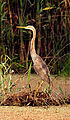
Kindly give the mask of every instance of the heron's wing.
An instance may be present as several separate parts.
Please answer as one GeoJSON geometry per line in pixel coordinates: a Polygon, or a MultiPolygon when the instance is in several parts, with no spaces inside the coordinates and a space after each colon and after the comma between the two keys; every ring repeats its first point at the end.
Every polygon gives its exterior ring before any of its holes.
{"type": "Polygon", "coordinates": [[[34,68],[37,74],[44,80],[50,83],[50,73],[48,68],[46,64],[42,59],[40,56],[37,56],[34,62],[34,68]]]}

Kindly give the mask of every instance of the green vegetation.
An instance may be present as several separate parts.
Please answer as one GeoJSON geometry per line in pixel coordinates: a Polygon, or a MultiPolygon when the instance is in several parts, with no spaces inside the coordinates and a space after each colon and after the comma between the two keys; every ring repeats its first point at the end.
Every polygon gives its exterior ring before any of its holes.
{"type": "Polygon", "coordinates": [[[10,90],[12,83],[11,74],[13,71],[11,69],[11,60],[6,54],[5,56],[1,56],[1,60],[0,69],[0,91],[3,95],[7,92],[5,91],[10,92],[10,90]],[[8,72],[8,76],[7,74],[8,72]]]}
{"type": "Polygon", "coordinates": [[[46,65],[47,63],[50,69],[51,73],[51,74],[68,75],[70,75],[70,57],[69,53],[70,39],[70,32],[69,25],[70,21],[69,16],[69,0],[65,1],[63,0],[61,1],[57,0],[52,1],[54,0],[48,1],[50,0],[37,0],[39,1],[33,0],[11,0],[13,1],[7,0],[1,0],[0,3],[0,13],[1,18],[0,23],[0,32],[1,30],[0,39],[1,37],[0,46],[0,65],[1,63],[1,57],[2,55],[6,55],[10,57],[13,62],[12,69],[13,69],[17,72],[23,72],[27,70],[28,70],[30,61],[31,61],[31,58],[29,54],[30,45],[30,41],[32,36],[31,32],[29,32],[21,30],[16,29],[17,24],[18,25],[22,25],[24,26],[28,25],[32,25],[36,28],[37,32],[36,41],[36,50],[39,55],[46,60],[46,65]]]}
{"type": "MultiPolygon", "coordinates": [[[[16,83],[18,79],[17,79],[14,81],[13,82],[11,75],[12,77],[12,73],[14,73],[14,70],[11,69],[13,64],[14,64],[12,60],[6,55],[3,56],[2,54],[1,58],[0,71],[0,96],[6,97],[5,96],[7,92],[7,94],[11,93],[11,89],[13,88],[13,84],[15,87],[16,84],[14,83],[16,83]]],[[[29,81],[30,83],[30,81],[31,67],[32,63],[31,61],[28,71],[25,72],[24,76],[25,78],[25,76],[28,72],[28,88],[31,92],[31,87],[29,81]]],[[[21,86],[20,91],[22,88],[21,86]]],[[[18,89],[14,90],[17,91],[17,90],[18,89]]]]}
{"type": "Polygon", "coordinates": [[[30,90],[31,92],[31,87],[29,82],[30,80],[31,68],[32,62],[31,62],[29,67],[28,74],[28,87],[30,90]]]}

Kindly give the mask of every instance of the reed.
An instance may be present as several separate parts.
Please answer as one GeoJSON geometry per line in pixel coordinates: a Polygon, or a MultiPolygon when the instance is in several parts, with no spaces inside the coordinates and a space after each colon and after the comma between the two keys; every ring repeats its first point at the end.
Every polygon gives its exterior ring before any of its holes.
{"type": "MultiPolygon", "coordinates": [[[[19,0],[15,1],[15,0],[10,1],[8,0],[1,0],[1,21],[0,26],[1,24],[1,34],[0,51],[0,56],[6,53],[10,57],[12,58],[16,56],[16,52],[18,55],[18,57],[21,63],[28,69],[29,64],[28,63],[31,59],[29,55],[29,48],[30,42],[29,43],[24,39],[26,39],[30,40],[32,35],[33,34],[29,33],[31,35],[26,34],[26,32],[23,33],[23,31],[21,29],[20,32],[16,30],[16,26],[19,25],[23,25],[25,26],[29,24],[35,25],[33,26],[36,27],[37,32],[36,39],[36,49],[37,53],[43,57],[47,56],[47,65],[51,60],[50,69],[51,69],[53,64],[55,64],[54,67],[51,72],[53,74],[59,74],[63,73],[64,64],[65,65],[70,63],[68,62],[67,64],[67,59],[65,61],[63,57],[62,58],[59,62],[55,62],[58,60],[54,59],[55,60],[50,59],[52,58],[48,59],[48,55],[54,58],[64,46],[70,42],[70,33],[69,35],[70,30],[69,27],[70,29],[69,9],[69,5],[70,3],[65,0],[66,1],[56,1],[50,0],[52,1],[46,0],[37,0],[39,1],[33,0],[35,1],[27,0],[19,0]],[[27,45],[28,43],[29,45],[27,45]]],[[[67,53],[69,53],[69,46],[68,46],[57,56],[59,57],[64,56],[62,55],[67,54],[67,58],[69,57],[67,53]]]]}

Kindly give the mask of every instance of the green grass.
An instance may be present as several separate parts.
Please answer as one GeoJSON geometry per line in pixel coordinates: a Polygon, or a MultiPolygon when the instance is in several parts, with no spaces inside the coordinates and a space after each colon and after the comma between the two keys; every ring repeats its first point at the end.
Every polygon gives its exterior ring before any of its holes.
{"type": "Polygon", "coordinates": [[[31,62],[29,67],[28,74],[28,87],[31,92],[31,86],[29,82],[30,82],[30,80],[31,68],[32,62],[31,62]]]}
{"type": "Polygon", "coordinates": [[[8,89],[8,92],[10,92],[10,86],[12,85],[11,72],[12,72],[11,67],[11,59],[6,55],[3,56],[2,54],[1,58],[0,69],[0,93],[2,91],[4,95],[8,89]],[[7,85],[6,83],[7,81],[7,85]],[[9,65],[9,63],[10,63],[10,64],[9,65]]]}

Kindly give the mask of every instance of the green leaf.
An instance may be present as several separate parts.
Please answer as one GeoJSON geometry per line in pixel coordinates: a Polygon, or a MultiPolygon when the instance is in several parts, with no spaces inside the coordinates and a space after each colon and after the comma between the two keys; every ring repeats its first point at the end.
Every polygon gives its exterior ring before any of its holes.
{"type": "Polygon", "coordinates": [[[7,2],[3,2],[1,5],[1,13],[3,10],[3,8],[6,3],[7,2]]]}
{"type": "Polygon", "coordinates": [[[32,5],[31,1],[29,0],[27,1],[31,4],[29,5],[32,5]]]}
{"type": "Polygon", "coordinates": [[[28,74],[28,87],[31,88],[29,83],[30,79],[31,69],[32,62],[31,62],[29,67],[28,74]]]}
{"type": "Polygon", "coordinates": [[[22,8],[23,2],[22,4],[22,0],[20,0],[20,4],[22,8]]]}
{"type": "Polygon", "coordinates": [[[61,87],[60,86],[58,87],[63,96],[65,96],[65,95],[61,87]]]}
{"type": "Polygon", "coordinates": [[[0,82],[0,87],[2,84],[2,82],[0,82]]]}
{"type": "Polygon", "coordinates": [[[22,24],[21,17],[19,15],[19,24],[21,27],[22,24]]]}
{"type": "Polygon", "coordinates": [[[4,19],[4,18],[7,13],[7,11],[2,14],[4,15],[1,15],[1,22],[7,19],[4,19]]]}

